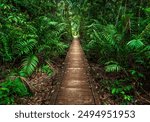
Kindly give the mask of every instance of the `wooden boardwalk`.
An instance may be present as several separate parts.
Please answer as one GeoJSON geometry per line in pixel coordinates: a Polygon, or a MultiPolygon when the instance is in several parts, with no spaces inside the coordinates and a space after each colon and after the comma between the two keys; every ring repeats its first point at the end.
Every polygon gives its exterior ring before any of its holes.
{"type": "Polygon", "coordinates": [[[84,53],[81,47],[80,42],[78,39],[74,39],[67,54],[65,62],[65,71],[62,83],[61,82],[57,97],[56,98],[55,104],[58,105],[90,105],[95,104],[95,99],[92,92],[90,84],[88,81],[89,80],[88,75],[88,66],[87,61],[85,57],[84,53]]]}

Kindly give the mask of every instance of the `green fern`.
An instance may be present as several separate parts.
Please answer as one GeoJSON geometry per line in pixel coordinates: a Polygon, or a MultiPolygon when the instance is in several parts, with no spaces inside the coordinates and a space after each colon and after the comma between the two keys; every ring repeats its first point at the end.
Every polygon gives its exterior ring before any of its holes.
{"type": "Polygon", "coordinates": [[[40,70],[44,73],[45,73],[49,76],[50,76],[54,73],[53,72],[52,68],[48,65],[43,65],[40,70]]]}
{"type": "Polygon", "coordinates": [[[7,35],[1,32],[0,33],[0,54],[3,58],[4,61],[11,61],[12,59],[12,54],[10,50],[9,44],[9,40],[7,39],[7,35]]]}
{"type": "Polygon", "coordinates": [[[29,76],[32,74],[36,67],[38,63],[38,58],[34,55],[30,55],[32,56],[27,56],[23,61],[22,65],[22,69],[26,74],[27,72],[28,77],[29,76]]]}
{"type": "Polygon", "coordinates": [[[138,49],[144,46],[144,44],[141,39],[136,39],[129,41],[127,44],[127,46],[131,49],[138,49]]]}
{"type": "Polygon", "coordinates": [[[150,6],[149,8],[146,8],[143,10],[149,14],[150,14],[150,6]]]}
{"type": "Polygon", "coordinates": [[[121,71],[122,68],[117,62],[111,61],[105,63],[106,67],[105,65],[105,71],[108,72],[117,72],[121,71]]]}
{"type": "Polygon", "coordinates": [[[17,53],[20,55],[24,54],[28,54],[29,52],[33,50],[34,47],[37,43],[38,42],[34,39],[30,39],[26,41],[22,41],[17,44],[16,47],[19,52],[17,53]]]}
{"type": "Polygon", "coordinates": [[[29,95],[28,89],[26,87],[22,82],[20,78],[17,78],[13,80],[8,80],[2,83],[0,83],[0,104],[13,104],[14,102],[14,95],[21,96],[21,97],[24,96],[29,95]]]}

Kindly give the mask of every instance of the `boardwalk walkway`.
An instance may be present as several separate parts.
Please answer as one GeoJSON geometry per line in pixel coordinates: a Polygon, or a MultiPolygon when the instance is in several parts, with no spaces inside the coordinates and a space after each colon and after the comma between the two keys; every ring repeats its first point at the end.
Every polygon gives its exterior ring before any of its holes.
{"type": "Polygon", "coordinates": [[[95,104],[95,102],[92,91],[90,87],[90,85],[88,81],[87,69],[88,67],[87,61],[85,57],[84,53],[81,47],[80,42],[78,39],[74,39],[67,54],[65,62],[65,71],[62,83],[61,84],[58,93],[55,104],[58,105],[82,105],[90,105],[95,104]]]}

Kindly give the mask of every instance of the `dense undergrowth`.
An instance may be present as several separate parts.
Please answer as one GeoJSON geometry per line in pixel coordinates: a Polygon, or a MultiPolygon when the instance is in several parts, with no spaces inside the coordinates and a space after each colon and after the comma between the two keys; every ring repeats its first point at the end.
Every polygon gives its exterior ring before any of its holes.
{"type": "Polygon", "coordinates": [[[136,104],[137,97],[141,97],[148,102],[150,97],[149,91],[150,69],[150,5],[149,0],[130,1],[128,0],[114,0],[110,1],[106,0],[101,1],[97,0],[52,0],[0,0],[0,83],[0,104],[13,104],[15,96],[21,96],[31,95],[28,83],[30,78],[35,71],[47,73],[50,77],[53,73],[53,68],[51,64],[53,60],[66,54],[66,50],[68,47],[68,42],[72,40],[72,36],[80,36],[80,38],[89,61],[99,64],[107,74],[112,76],[106,80],[101,79],[97,82],[106,87],[108,92],[114,96],[114,100],[119,100],[119,104],[136,104]],[[141,94],[145,94],[144,98],[141,94]]]}
{"type": "Polygon", "coordinates": [[[53,72],[53,69],[51,64],[53,59],[55,59],[60,56],[65,54],[68,47],[68,45],[65,41],[71,40],[71,35],[67,28],[68,25],[66,21],[67,17],[62,16],[59,11],[63,11],[63,6],[60,6],[58,10],[58,3],[54,1],[48,0],[21,0],[23,1],[17,0],[0,0],[0,60],[0,75],[1,73],[0,80],[3,83],[0,83],[0,104],[14,104],[14,97],[17,96],[23,97],[21,96],[31,95],[29,86],[28,85],[29,80],[34,71],[38,71],[46,73],[51,76],[53,72]]]}
{"type": "Polygon", "coordinates": [[[82,38],[86,53],[90,60],[101,65],[104,69],[107,74],[113,76],[113,78],[111,77],[104,82],[103,79],[99,79],[99,83],[104,85],[113,96],[115,100],[119,100],[121,104],[136,104],[137,97],[143,97],[140,95],[144,94],[146,98],[142,101],[146,100],[146,103],[149,104],[149,100],[150,96],[149,86],[150,74],[149,72],[150,68],[150,8],[148,0],[144,1],[132,1],[124,0],[120,1],[114,0],[110,2],[106,0],[102,1],[95,0],[88,4],[90,5],[87,10],[90,16],[84,16],[82,20],[86,20],[83,23],[84,26],[80,29],[82,35],[81,38],[82,38]]]}

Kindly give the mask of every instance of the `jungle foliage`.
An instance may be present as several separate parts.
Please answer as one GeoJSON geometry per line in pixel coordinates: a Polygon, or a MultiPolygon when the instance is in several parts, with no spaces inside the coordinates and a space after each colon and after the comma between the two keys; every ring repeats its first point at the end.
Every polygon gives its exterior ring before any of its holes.
{"type": "Polygon", "coordinates": [[[94,0],[91,2],[87,2],[88,8],[85,10],[88,15],[82,15],[82,20],[84,20],[81,25],[82,27],[80,31],[83,42],[85,46],[85,50],[89,58],[95,62],[96,62],[103,66],[106,73],[114,75],[114,77],[117,76],[116,79],[108,79],[111,81],[110,84],[104,84],[110,89],[110,93],[114,95],[117,100],[119,99],[122,104],[135,104],[135,97],[141,93],[147,94],[149,97],[149,88],[150,72],[149,74],[150,66],[150,4],[148,0],[131,1],[129,0],[112,0],[110,1],[106,0],[100,1],[102,0],[94,0]]]}
{"type": "Polygon", "coordinates": [[[0,104],[13,104],[15,96],[22,96],[30,94],[28,87],[27,89],[28,83],[28,78],[32,75],[35,70],[41,69],[41,71],[46,73],[50,76],[53,72],[50,66],[45,62],[50,62],[54,59],[60,56],[65,54],[68,47],[68,44],[62,40],[71,40],[71,35],[67,28],[68,24],[63,20],[68,19],[60,15],[59,11],[63,11],[64,8],[57,8],[58,4],[56,1],[48,0],[7,0],[0,0],[0,60],[0,75],[1,73],[0,79],[2,83],[0,83],[0,104]]]}
{"type": "MultiPolygon", "coordinates": [[[[15,96],[20,96],[29,95],[29,89],[26,87],[28,83],[28,78],[33,74],[35,70],[40,69],[40,71],[47,73],[50,77],[53,72],[51,68],[46,62],[51,62],[52,60],[65,54],[68,47],[67,41],[68,42],[72,40],[72,36],[80,36],[80,38],[87,56],[90,61],[97,63],[102,66],[105,72],[114,76],[114,79],[109,79],[110,83],[104,83],[106,87],[108,87],[109,92],[113,95],[115,99],[119,100],[120,104],[136,104],[136,98],[134,97],[141,93],[148,94],[149,90],[150,71],[150,4],[149,0],[82,0],[0,0],[0,68],[0,82],[0,104],[13,104],[15,96]]],[[[100,83],[104,82],[102,78],[99,82],[100,83]]]]}

